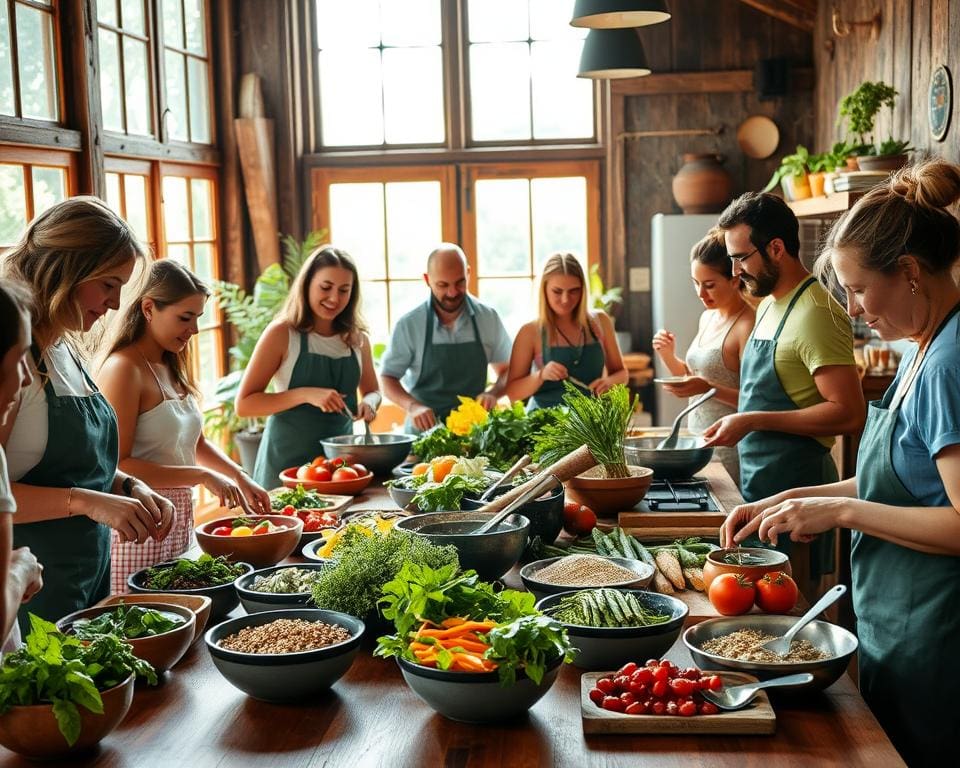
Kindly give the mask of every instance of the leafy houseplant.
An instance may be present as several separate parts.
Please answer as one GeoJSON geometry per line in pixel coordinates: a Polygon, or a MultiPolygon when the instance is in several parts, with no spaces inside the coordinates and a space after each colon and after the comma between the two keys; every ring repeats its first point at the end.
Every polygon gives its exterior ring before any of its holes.
{"type": "Polygon", "coordinates": [[[892,136],[878,145],[874,144],[873,130],[878,113],[884,106],[893,111],[898,91],[884,82],[867,82],[863,83],[852,93],[843,98],[840,103],[838,122],[843,118],[847,118],[850,131],[859,137],[861,145],[867,151],[859,153],[858,164],[861,170],[894,170],[905,164],[907,159],[906,153],[912,149],[907,141],[896,140],[892,136]]]}
{"type": "Polygon", "coordinates": [[[782,157],[780,165],[774,173],[762,192],[770,192],[778,183],[782,187],[785,197],[789,200],[803,199],[811,196],[810,186],[807,178],[808,166],[810,159],[809,151],[802,145],[798,145],[795,153],[782,157]]]}
{"type": "MultiPolygon", "coordinates": [[[[589,277],[589,289],[591,297],[591,308],[595,310],[601,310],[612,317],[615,309],[623,303],[623,290],[621,286],[606,287],[600,274],[599,265],[595,264],[590,268],[589,277]]],[[[615,331],[621,351],[625,352],[630,351],[632,344],[632,337],[628,331],[615,331]]]]}

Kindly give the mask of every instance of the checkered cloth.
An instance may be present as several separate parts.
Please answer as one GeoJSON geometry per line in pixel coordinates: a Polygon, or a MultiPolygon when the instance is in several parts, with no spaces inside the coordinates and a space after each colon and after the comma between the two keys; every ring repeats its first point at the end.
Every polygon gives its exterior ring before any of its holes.
{"type": "Polygon", "coordinates": [[[176,515],[176,521],[169,535],[162,541],[149,540],[143,543],[121,543],[117,531],[112,531],[111,554],[111,594],[120,594],[128,592],[127,579],[129,575],[143,568],[179,557],[190,548],[193,531],[193,504],[191,488],[153,489],[174,503],[176,515]]]}

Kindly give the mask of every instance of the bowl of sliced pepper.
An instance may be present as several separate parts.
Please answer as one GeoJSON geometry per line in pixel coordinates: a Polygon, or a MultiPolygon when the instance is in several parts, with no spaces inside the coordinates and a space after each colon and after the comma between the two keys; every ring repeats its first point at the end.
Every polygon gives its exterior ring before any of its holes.
{"type": "Polygon", "coordinates": [[[291,554],[298,546],[305,523],[297,516],[279,515],[251,515],[247,516],[220,518],[195,527],[197,543],[204,552],[213,556],[224,556],[228,561],[249,563],[256,568],[265,568],[276,564],[291,554]]]}

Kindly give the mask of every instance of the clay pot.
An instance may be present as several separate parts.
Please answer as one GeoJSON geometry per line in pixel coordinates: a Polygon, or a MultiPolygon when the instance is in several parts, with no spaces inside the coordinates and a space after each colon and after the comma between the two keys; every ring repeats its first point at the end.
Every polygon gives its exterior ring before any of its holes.
{"type": "Polygon", "coordinates": [[[861,156],[857,158],[859,169],[863,171],[894,171],[898,170],[907,164],[908,158],[908,154],[904,153],[903,154],[878,156],[874,155],[869,155],[861,156]]]}
{"type": "Polygon", "coordinates": [[[811,188],[808,175],[804,173],[802,176],[795,176],[788,174],[781,179],[781,186],[786,200],[791,201],[806,199],[811,197],[811,188]]]}
{"type": "Polygon", "coordinates": [[[776,550],[763,548],[743,547],[739,551],[743,553],[766,558],[767,562],[761,565],[737,565],[724,562],[723,557],[729,553],[737,551],[733,549],[719,549],[708,554],[703,569],[704,587],[707,591],[713,579],[724,573],[734,573],[739,574],[754,582],[768,572],[784,571],[788,574],[792,574],[791,564],[787,555],[776,550]]]}
{"type": "Polygon", "coordinates": [[[673,196],[685,214],[697,214],[721,212],[731,198],[732,180],[728,172],[722,167],[723,156],[715,153],[693,154],[682,154],[683,164],[673,179],[672,184],[673,196]]]}
{"type": "Polygon", "coordinates": [[[629,466],[631,477],[625,478],[608,478],[604,476],[602,468],[596,467],[565,482],[567,499],[589,507],[598,515],[614,515],[619,512],[632,509],[645,495],[653,480],[653,470],[645,467],[629,466]]]}
{"type": "Polygon", "coordinates": [[[817,197],[825,195],[825,174],[822,172],[813,172],[808,174],[808,181],[812,197],[817,197]]]}

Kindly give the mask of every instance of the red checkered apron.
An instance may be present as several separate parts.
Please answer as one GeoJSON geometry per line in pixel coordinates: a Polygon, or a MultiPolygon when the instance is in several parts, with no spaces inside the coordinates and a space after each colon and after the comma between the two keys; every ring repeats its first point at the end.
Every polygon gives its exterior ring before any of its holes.
{"type": "Polygon", "coordinates": [[[111,554],[111,594],[120,594],[128,592],[127,579],[129,575],[143,568],[179,557],[191,547],[193,531],[193,509],[192,488],[179,488],[153,489],[158,493],[172,501],[175,507],[176,520],[170,534],[160,542],[151,539],[143,543],[121,543],[117,531],[112,531],[111,554]]]}

